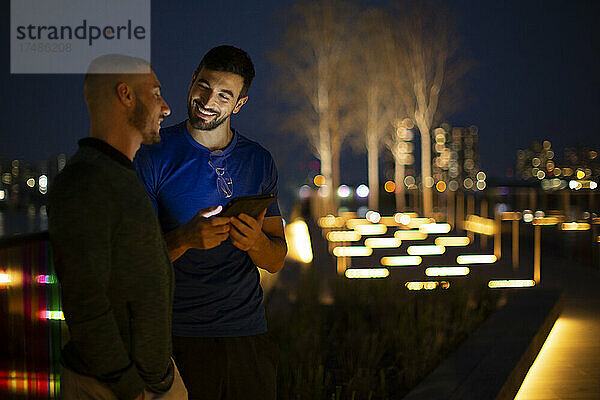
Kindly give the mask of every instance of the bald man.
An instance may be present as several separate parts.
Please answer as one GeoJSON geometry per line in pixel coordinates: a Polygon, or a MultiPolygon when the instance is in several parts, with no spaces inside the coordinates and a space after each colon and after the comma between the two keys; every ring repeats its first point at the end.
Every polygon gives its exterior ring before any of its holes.
{"type": "Polygon", "coordinates": [[[160,141],[159,131],[161,122],[171,111],[161,95],[160,83],[148,63],[140,59],[118,55],[107,55],[92,61],[85,78],[84,91],[90,117],[90,137],[79,140],[79,149],[51,185],[48,202],[50,238],[56,271],[62,288],[62,305],[71,338],[62,350],[61,390],[63,399],[137,399],[188,399],[185,387],[171,358],[171,312],[174,281],[172,268],[156,214],[132,163],[132,159],[141,144],[152,144],[160,141]]]}

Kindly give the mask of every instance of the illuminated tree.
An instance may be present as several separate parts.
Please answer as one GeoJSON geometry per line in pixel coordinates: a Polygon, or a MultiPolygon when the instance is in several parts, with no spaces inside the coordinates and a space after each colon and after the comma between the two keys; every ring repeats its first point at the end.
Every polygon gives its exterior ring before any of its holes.
{"type": "Polygon", "coordinates": [[[392,80],[398,92],[410,94],[405,105],[408,114],[419,129],[421,140],[421,173],[423,192],[423,213],[428,216],[432,214],[432,195],[433,179],[431,171],[431,149],[432,145],[430,133],[438,112],[442,92],[454,85],[465,71],[466,64],[456,57],[457,40],[453,30],[453,18],[441,5],[428,2],[419,2],[410,7],[399,6],[399,18],[395,30],[396,36],[393,53],[397,58],[399,67],[406,78],[392,80]]]}
{"type": "Polygon", "coordinates": [[[350,124],[345,83],[350,73],[346,40],[350,35],[356,11],[345,2],[333,0],[294,4],[287,16],[285,33],[282,38],[279,48],[271,54],[271,60],[281,69],[277,90],[285,96],[284,100],[288,106],[285,112],[284,128],[297,134],[306,136],[309,140],[315,155],[321,162],[321,173],[325,178],[325,184],[329,189],[325,209],[329,212],[336,210],[334,193],[339,183],[339,153],[350,124]]]}
{"type": "Polygon", "coordinates": [[[369,193],[368,205],[371,210],[377,210],[379,206],[379,153],[385,137],[392,129],[391,120],[397,111],[392,87],[390,83],[390,61],[388,50],[389,42],[393,40],[389,25],[388,14],[380,9],[372,9],[365,12],[359,19],[351,41],[352,51],[356,58],[353,65],[356,72],[351,82],[355,92],[355,114],[358,118],[361,142],[367,152],[369,193]]]}

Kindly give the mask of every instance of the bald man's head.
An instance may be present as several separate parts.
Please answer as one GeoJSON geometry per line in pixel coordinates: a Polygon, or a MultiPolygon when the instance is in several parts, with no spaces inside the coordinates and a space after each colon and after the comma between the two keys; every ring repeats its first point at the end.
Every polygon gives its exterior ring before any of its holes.
{"type": "Polygon", "coordinates": [[[136,86],[144,76],[150,75],[152,70],[150,63],[143,59],[139,58],[116,54],[109,54],[94,59],[90,64],[85,78],[84,89],[84,96],[90,115],[92,119],[108,110],[108,106],[113,101],[118,100],[117,87],[120,83],[126,83],[135,91],[136,86]]]}

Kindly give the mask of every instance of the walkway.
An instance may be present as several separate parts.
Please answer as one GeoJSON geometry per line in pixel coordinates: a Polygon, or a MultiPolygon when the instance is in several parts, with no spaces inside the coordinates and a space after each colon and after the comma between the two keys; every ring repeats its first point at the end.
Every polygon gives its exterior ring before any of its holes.
{"type": "Polygon", "coordinates": [[[564,289],[564,306],[562,314],[557,321],[523,383],[515,399],[522,400],[538,400],[579,399],[600,400],[600,272],[591,268],[571,266],[566,262],[550,256],[542,255],[542,283],[544,287],[560,287],[564,289]]]}

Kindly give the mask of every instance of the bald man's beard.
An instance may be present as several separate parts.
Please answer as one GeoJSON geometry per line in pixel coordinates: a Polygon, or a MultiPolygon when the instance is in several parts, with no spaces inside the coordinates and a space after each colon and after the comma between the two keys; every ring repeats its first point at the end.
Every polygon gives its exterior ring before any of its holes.
{"type": "Polygon", "coordinates": [[[135,129],[139,131],[142,136],[142,144],[151,145],[161,142],[161,138],[146,106],[138,98],[135,103],[134,108],[128,118],[129,122],[133,125],[135,129]]]}

